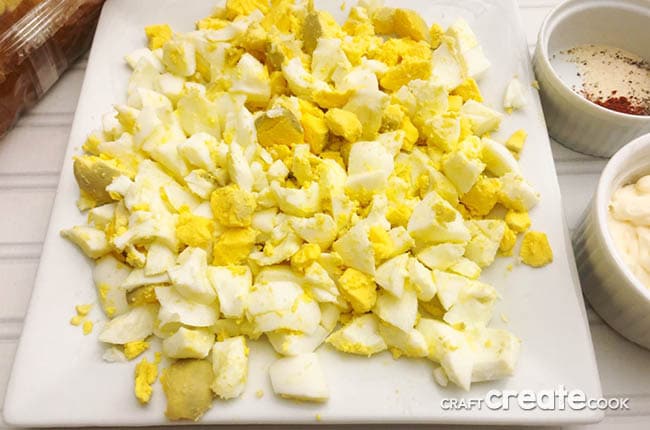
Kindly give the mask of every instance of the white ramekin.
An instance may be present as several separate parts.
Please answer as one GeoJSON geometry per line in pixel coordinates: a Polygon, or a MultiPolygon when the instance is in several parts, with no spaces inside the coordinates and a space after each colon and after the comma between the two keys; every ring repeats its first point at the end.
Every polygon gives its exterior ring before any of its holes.
{"type": "Polygon", "coordinates": [[[619,255],[609,231],[607,221],[610,199],[613,192],[622,186],[634,182],[642,176],[650,174],[650,134],[646,134],[629,143],[612,157],[606,166],[601,176],[594,196],[573,236],[573,244],[583,292],[594,310],[611,326],[625,337],[640,345],[650,349],[650,290],[637,279],[619,255]]]}
{"type": "Polygon", "coordinates": [[[590,102],[575,92],[561,80],[549,61],[549,55],[569,48],[584,44],[607,45],[634,52],[650,60],[650,45],[648,41],[648,30],[650,26],[650,2],[646,0],[568,0],[553,9],[545,19],[540,30],[533,62],[535,73],[540,86],[540,95],[549,132],[552,137],[569,148],[587,154],[605,157],[611,156],[626,143],[639,136],[650,131],[650,116],[630,115],[609,110],[590,102]]]}

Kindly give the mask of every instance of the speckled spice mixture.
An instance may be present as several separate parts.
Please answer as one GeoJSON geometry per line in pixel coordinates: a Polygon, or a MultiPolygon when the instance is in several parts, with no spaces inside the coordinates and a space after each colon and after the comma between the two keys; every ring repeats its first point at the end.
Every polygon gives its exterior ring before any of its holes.
{"type": "Polygon", "coordinates": [[[578,68],[578,74],[583,80],[583,88],[574,88],[575,91],[580,93],[589,100],[606,108],[620,112],[637,115],[650,115],[650,62],[630,52],[617,48],[601,45],[581,45],[562,52],[569,57],[569,60],[576,63],[578,68]]]}

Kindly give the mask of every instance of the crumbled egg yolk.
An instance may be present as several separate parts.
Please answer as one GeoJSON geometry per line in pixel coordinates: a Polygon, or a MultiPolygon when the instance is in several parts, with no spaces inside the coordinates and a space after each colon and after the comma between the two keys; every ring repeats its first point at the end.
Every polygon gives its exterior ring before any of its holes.
{"type": "Polygon", "coordinates": [[[209,244],[212,238],[213,222],[212,220],[204,217],[195,215],[189,212],[189,208],[188,209],[182,210],[178,218],[178,222],[176,226],[176,236],[178,237],[179,241],[189,246],[204,248],[209,244]]]}
{"type": "Polygon", "coordinates": [[[340,288],[342,293],[350,303],[356,313],[364,313],[369,311],[375,303],[377,298],[376,285],[372,277],[353,268],[347,268],[339,279],[340,288]]]}
{"type": "Polygon", "coordinates": [[[511,151],[517,156],[523,149],[525,142],[527,138],[527,133],[524,129],[519,129],[512,134],[505,142],[506,147],[511,151]]]}
{"type": "Polygon", "coordinates": [[[222,225],[228,227],[248,227],[251,223],[252,217],[256,207],[255,196],[233,184],[218,189],[213,192],[211,196],[210,202],[215,219],[222,225]]]}
{"type": "MultiPolygon", "coordinates": [[[[94,208],[85,228],[61,232],[98,263],[94,277],[102,308],[109,319],[99,338],[115,325],[120,333],[139,333],[121,343],[126,358],[132,360],[149,348],[149,336],[161,337],[164,351],[176,351],[184,372],[200,367],[208,375],[211,347],[239,336],[256,339],[265,333],[281,355],[317,338],[343,352],[366,355],[388,350],[396,357],[420,357],[451,353],[458,344],[424,328],[432,319],[460,337],[471,339],[467,326],[488,334],[488,317],[451,302],[444,292],[448,282],[492,310],[491,291],[474,292],[482,269],[499,255],[512,255],[518,235],[525,232],[519,258],[537,268],[553,260],[545,234],[530,231],[529,211],[539,198],[513,165],[523,150],[526,133],[519,129],[500,147],[489,146],[484,139],[498,128],[502,115],[483,104],[477,75],[470,68],[478,41],[462,19],[446,30],[437,24],[428,25],[415,11],[378,5],[353,7],[343,26],[310,2],[296,3],[292,0],[228,0],[210,16],[196,22],[196,33],[176,34],[166,25],[151,25],[144,30],[150,47],[126,57],[134,72],[128,88],[128,101],[103,121],[103,130],[90,134],[74,164],[82,210],[94,208]],[[114,261],[115,270],[105,270],[105,260],[114,261]]],[[[208,387],[197,410],[174,378],[168,379],[165,394],[175,402],[169,416],[198,418],[212,400],[208,387]]],[[[149,402],[160,356],[153,364],[144,359],[136,366],[135,393],[141,403],[149,402]]],[[[243,374],[248,354],[238,356],[222,346],[215,374],[243,374]]],[[[70,322],[90,334],[89,305],[80,305],[70,322]]],[[[458,385],[455,366],[441,366],[439,372],[458,385]]],[[[294,397],[321,399],[322,393],[300,392],[294,397]]],[[[244,377],[232,384],[243,391],[244,377]]]]}
{"type": "Polygon", "coordinates": [[[133,341],[125,344],[124,347],[124,354],[127,359],[130,360],[137,357],[149,348],[149,343],[145,341],[133,341]]]}
{"type": "Polygon", "coordinates": [[[145,357],[136,365],[134,379],[135,379],[134,388],[135,397],[143,404],[147,404],[150,400],[153,392],[152,387],[158,376],[158,365],[161,359],[160,353],[156,353],[156,357],[154,361],[150,363],[145,357]]]}
{"type": "Polygon", "coordinates": [[[517,233],[522,233],[526,231],[531,225],[531,220],[528,212],[518,212],[513,210],[509,210],[506,214],[505,221],[508,226],[512,230],[517,233]]]}
{"type": "Polygon", "coordinates": [[[172,35],[172,30],[170,26],[166,24],[159,25],[152,25],[145,27],[145,33],[147,38],[149,42],[149,49],[154,50],[160,48],[162,48],[165,43],[171,39],[172,35]]]}
{"type": "Polygon", "coordinates": [[[94,324],[90,321],[89,322],[88,320],[83,323],[82,328],[83,334],[86,335],[90,334],[92,332],[94,324]]]}
{"type": "Polygon", "coordinates": [[[521,247],[520,254],[521,261],[526,264],[533,267],[541,267],[552,262],[553,258],[553,253],[545,233],[534,231],[529,231],[524,234],[521,247]]]}

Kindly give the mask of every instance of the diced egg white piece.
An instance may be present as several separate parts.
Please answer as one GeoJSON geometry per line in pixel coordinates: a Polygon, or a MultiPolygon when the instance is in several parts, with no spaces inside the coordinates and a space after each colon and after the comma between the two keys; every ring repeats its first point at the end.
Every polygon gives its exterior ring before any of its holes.
{"type": "Polygon", "coordinates": [[[376,74],[373,71],[366,67],[360,66],[355,67],[351,70],[347,69],[343,66],[339,66],[333,77],[337,90],[341,92],[352,90],[370,90],[369,94],[377,94],[379,86],[376,74]]]}
{"type": "Polygon", "coordinates": [[[246,96],[248,102],[251,103],[265,106],[268,102],[270,97],[271,91],[269,76],[265,66],[254,57],[248,53],[244,53],[233,70],[232,79],[230,90],[236,94],[242,94],[246,96]]]}
{"type": "Polygon", "coordinates": [[[250,166],[245,157],[241,146],[234,143],[230,145],[230,151],[227,158],[227,167],[228,173],[232,181],[239,186],[240,189],[250,192],[253,187],[254,179],[251,171],[250,166]]]}
{"type": "Polygon", "coordinates": [[[446,177],[450,180],[459,192],[463,194],[469,191],[476,182],[479,176],[487,166],[478,159],[469,157],[463,151],[456,151],[446,156],[442,166],[442,171],[446,177]]]}
{"type": "Polygon", "coordinates": [[[436,269],[445,270],[457,263],[462,257],[465,252],[465,246],[461,244],[447,243],[438,244],[430,246],[419,251],[416,255],[417,259],[430,269],[436,269]]]}
{"type": "Polygon", "coordinates": [[[139,165],[133,186],[130,187],[124,199],[124,204],[130,211],[134,211],[136,207],[147,207],[152,211],[157,213],[165,211],[166,207],[161,197],[160,188],[174,180],[164,172],[158,164],[150,160],[143,160],[139,165]]]}
{"type": "Polygon", "coordinates": [[[196,53],[195,46],[190,42],[183,40],[169,40],[163,47],[163,59],[162,61],[168,71],[175,75],[186,76],[190,76],[194,74],[196,70],[196,53]]]}
{"type": "Polygon", "coordinates": [[[351,65],[347,57],[341,48],[341,39],[335,38],[319,38],[316,47],[312,53],[311,68],[314,78],[325,81],[329,81],[335,70],[339,67],[346,69],[350,69],[351,65]]]}
{"type": "Polygon", "coordinates": [[[437,288],[433,280],[432,272],[415,258],[409,257],[408,262],[408,275],[410,283],[416,291],[418,299],[424,301],[430,301],[435,295],[437,291],[437,288]]]}
{"type": "Polygon", "coordinates": [[[185,94],[181,96],[177,103],[177,112],[180,125],[186,134],[192,136],[198,133],[205,133],[214,137],[221,137],[221,128],[216,103],[208,99],[204,94],[205,90],[203,86],[197,83],[198,87],[192,87],[188,90],[189,83],[185,83],[185,94]]]}
{"type": "Polygon", "coordinates": [[[450,91],[460,85],[463,81],[463,70],[454,52],[455,48],[453,40],[443,39],[442,44],[432,53],[432,62],[431,81],[435,84],[444,88],[445,90],[450,91]]]}
{"type": "Polygon", "coordinates": [[[210,330],[201,328],[189,328],[181,327],[173,335],[163,340],[162,345],[163,352],[167,357],[174,358],[194,358],[201,359],[206,357],[210,351],[214,342],[214,335],[210,330]]]}
{"type": "Polygon", "coordinates": [[[341,310],[337,305],[329,303],[320,303],[321,315],[321,320],[320,325],[329,333],[336,327],[341,311],[341,310]]]}
{"type": "Polygon", "coordinates": [[[168,270],[169,277],[176,291],[191,301],[205,304],[209,304],[213,302],[217,296],[214,288],[206,276],[207,268],[207,255],[206,251],[200,248],[192,247],[187,247],[178,257],[177,265],[168,270]]]}
{"type": "Polygon", "coordinates": [[[178,148],[179,153],[184,157],[186,161],[195,166],[203,169],[212,172],[217,168],[211,154],[211,148],[215,148],[217,145],[217,141],[215,137],[205,132],[200,132],[193,135],[184,141],[179,143],[178,148]]]}
{"type": "Polygon", "coordinates": [[[168,73],[163,73],[158,76],[155,83],[155,89],[163,94],[173,102],[176,102],[182,94],[185,82],[184,78],[168,73]]]}
{"type": "Polygon", "coordinates": [[[147,254],[147,258],[143,273],[147,276],[157,275],[165,272],[175,264],[176,256],[174,252],[170,248],[158,241],[154,241],[149,247],[147,254]]]}
{"type": "Polygon", "coordinates": [[[466,20],[462,18],[458,18],[447,28],[446,34],[454,38],[459,51],[464,52],[479,45],[478,39],[469,25],[466,20]]]}
{"type": "Polygon", "coordinates": [[[427,243],[454,242],[462,243],[467,242],[470,238],[470,234],[463,221],[462,217],[450,204],[434,191],[431,191],[416,205],[410,218],[407,229],[411,235],[417,240],[427,243]],[[456,214],[455,218],[451,221],[438,221],[435,208],[439,208],[440,210],[451,211],[456,214]]]}
{"type": "Polygon", "coordinates": [[[408,276],[407,266],[408,260],[408,254],[402,254],[388,260],[377,268],[375,276],[375,282],[384,289],[396,297],[401,297],[404,291],[405,282],[408,276]]]}
{"type": "Polygon", "coordinates": [[[454,265],[450,266],[448,270],[453,273],[455,273],[470,279],[478,279],[481,273],[481,267],[471,260],[467,258],[463,257],[456,263],[454,265]]]}
{"type": "Polygon", "coordinates": [[[442,356],[440,363],[449,380],[466,391],[469,391],[471,385],[473,366],[473,352],[468,348],[461,348],[455,350],[445,351],[442,356]]]}
{"type": "Polygon", "coordinates": [[[328,159],[323,159],[319,166],[319,172],[320,176],[319,181],[323,196],[331,198],[344,192],[345,185],[347,177],[346,172],[336,161],[328,159]]]}
{"type": "Polygon", "coordinates": [[[189,168],[178,152],[178,146],[177,142],[171,140],[164,143],[155,144],[146,146],[143,146],[143,150],[149,154],[151,158],[159,163],[175,175],[176,177],[181,178],[185,176],[189,173],[189,168]]]}
{"type": "MultiPolygon", "coordinates": [[[[155,214],[148,212],[133,212],[129,221],[129,226],[126,232],[119,236],[113,238],[113,245],[120,250],[129,249],[132,253],[136,252],[135,244],[150,242],[157,239],[167,246],[174,249],[177,247],[178,241],[175,234],[176,217],[171,215],[155,214]]],[[[142,254],[143,259],[142,266],[146,261],[146,256],[142,254]]]]}
{"type": "Polygon", "coordinates": [[[313,215],[320,210],[320,190],[317,182],[311,182],[307,188],[300,188],[298,189],[282,187],[278,182],[272,182],[271,188],[280,209],[287,214],[302,217],[307,217],[313,215]]]}
{"type": "Polygon", "coordinates": [[[189,301],[181,295],[172,287],[155,287],[156,296],[161,305],[161,316],[164,310],[171,319],[183,324],[196,327],[209,327],[217,321],[219,310],[215,302],[209,305],[189,301]]]}
{"type": "Polygon", "coordinates": [[[287,357],[279,359],[272,364],[269,369],[269,373],[274,392],[278,395],[282,397],[308,401],[321,402],[326,401],[329,397],[329,390],[324,373],[320,365],[318,357],[315,353],[307,353],[291,357],[287,357]]]}
{"type": "Polygon", "coordinates": [[[428,354],[428,347],[424,337],[421,333],[414,328],[405,331],[401,329],[385,323],[379,323],[379,332],[389,348],[396,348],[408,357],[426,357],[428,354]]]}
{"type": "Polygon", "coordinates": [[[233,266],[223,267],[209,266],[207,269],[207,276],[217,293],[219,301],[221,313],[227,318],[235,318],[239,319],[244,317],[245,305],[252,286],[252,274],[248,266],[233,266]]]}
{"type": "Polygon", "coordinates": [[[533,187],[523,178],[516,174],[511,172],[506,174],[501,178],[502,182],[501,198],[506,201],[506,205],[520,211],[528,211],[534,207],[538,202],[540,198],[539,193],[535,191],[533,187]]]}
{"type": "Polygon", "coordinates": [[[337,231],[337,227],[333,218],[329,215],[322,213],[318,213],[309,218],[293,217],[289,218],[289,224],[299,237],[309,243],[315,243],[319,245],[322,250],[328,249],[336,237],[337,231]]]}
{"type": "Polygon", "coordinates": [[[248,358],[249,350],[246,344],[246,340],[244,336],[238,336],[216,342],[212,349],[212,362],[214,377],[211,388],[218,397],[224,400],[239,397],[244,391],[248,375],[248,358]]]}
{"type": "Polygon", "coordinates": [[[400,254],[408,251],[415,246],[415,242],[413,238],[409,235],[408,231],[402,226],[398,226],[389,230],[388,233],[394,248],[393,254],[400,254]]]}
{"type": "Polygon", "coordinates": [[[473,281],[462,276],[438,270],[434,270],[433,273],[435,282],[438,289],[437,296],[440,302],[445,309],[450,309],[457,301],[462,290],[469,289],[473,281]]]}
{"type": "Polygon", "coordinates": [[[180,211],[181,207],[186,206],[191,210],[198,206],[201,202],[198,198],[193,195],[187,189],[175,182],[170,182],[162,187],[168,202],[176,211],[180,211]]]}
{"type": "Polygon", "coordinates": [[[101,306],[105,314],[110,318],[124,313],[129,309],[126,297],[126,290],[121,286],[129,275],[131,268],[118,260],[114,256],[109,254],[97,260],[92,272],[93,280],[97,290],[101,306]]]}
{"type": "Polygon", "coordinates": [[[433,376],[436,383],[442,387],[447,387],[449,380],[447,376],[442,367],[436,367],[433,371],[433,376]]]}
{"type": "Polygon", "coordinates": [[[472,382],[478,382],[494,380],[503,378],[513,375],[519,354],[521,341],[517,337],[505,330],[490,328],[483,329],[479,336],[479,342],[475,342],[476,348],[474,356],[474,363],[472,373],[472,382]]]}
{"type": "Polygon", "coordinates": [[[470,77],[479,80],[489,68],[491,64],[485,55],[481,46],[476,46],[460,54],[461,62],[465,74],[470,77]]]}
{"type": "Polygon", "coordinates": [[[517,110],[521,109],[525,107],[527,102],[526,97],[526,93],[524,87],[521,83],[519,79],[515,77],[511,80],[506,89],[504,96],[503,107],[507,110],[517,110]]]}
{"type": "Polygon", "coordinates": [[[520,174],[520,168],[517,161],[509,150],[503,144],[488,138],[482,138],[482,148],[481,159],[486,165],[487,170],[494,175],[499,177],[511,172],[518,174],[520,174]]]}
{"type": "Polygon", "coordinates": [[[387,346],[385,342],[379,333],[379,322],[374,314],[365,314],[355,318],[348,324],[331,334],[325,341],[330,344],[335,348],[343,352],[368,356],[386,350],[387,346]]]}
{"type": "Polygon", "coordinates": [[[204,170],[192,170],[188,175],[184,177],[184,181],[191,192],[202,199],[209,200],[212,192],[216,189],[216,180],[212,175],[204,170]]]}
{"type": "Polygon", "coordinates": [[[102,130],[104,134],[108,137],[113,138],[118,138],[124,131],[124,129],[117,118],[114,112],[110,112],[102,115],[102,130]]]}
{"type": "Polygon", "coordinates": [[[267,171],[267,177],[270,182],[276,181],[281,182],[285,180],[289,173],[289,170],[282,160],[275,160],[269,167],[267,171]]]}
{"type": "Polygon", "coordinates": [[[290,309],[279,313],[273,312],[257,315],[254,320],[255,327],[261,332],[266,332],[278,330],[288,330],[307,334],[311,334],[318,328],[321,317],[319,305],[312,299],[306,296],[300,296],[290,309]]]}
{"type": "Polygon", "coordinates": [[[468,344],[465,336],[463,332],[452,327],[441,321],[429,318],[420,318],[416,327],[417,330],[423,335],[428,346],[428,358],[433,361],[437,362],[441,362],[443,355],[448,351],[452,351],[458,349],[468,348],[468,344]]]}
{"type": "Polygon", "coordinates": [[[506,226],[504,220],[468,220],[466,224],[472,236],[471,240],[467,243],[464,256],[471,260],[481,267],[486,267],[493,263],[495,258],[505,231],[506,226]]]}
{"type": "Polygon", "coordinates": [[[288,268],[282,267],[275,268],[263,269],[256,278],[255,283],[247,301],[247,311],[250,317],[272,312],[280,313],[290,309],[302,295],[303,291],[299,284],[300,278],[288,268]]]}
{"type": "Polygon", "coordinates": [[[145,305],[132,308],[127,312],[117,316],[105,324],[99,335],[99,341],[114,344],[123,344],[134,341],[140,341],[152,334],[156,316],[157,306],[153,305],[145,305]]]}
{"type": "Polygon", "coordinates": [[[273,246],[272,252],[268,253],[263,250],[251,252],[249,258],[254,262],[260,266],[269,266],[278,264],[291,258],[291,256],[298,251],[302,242],[294,233],[289,234],[277,244],[273,246]]]}
{"type": "Polygon", "coordinates": [[[319,325],[316,328],[313,333],[307,334],[299,334],[283,331],[266,333],[268,339],[271,344],[277,353],[287,356],[296,356],[302,354],[314,352],[324,341],[328,334],[325,328],[319,325]]]}
{"type": "Polygon", "coordinates": [[[384,291],[379,291],[376,303],[373,309],[373,313],[377,315],[382,320],[405,331],[410,330],[415,324],[417,317],[418,302],[416,292],[410,289],[405,289],[401,297],[397,297],[384,291]]]}
{"type": "Polygon", "coordinates": [[[474,100],[469,100],[461,107],[461,115],[469,119],[472,126],[472,130],[476,135],[480,136],[486,133],[494,130],[498,128],[502,118],[502,114],[474,100]]]}
{"type": "Polygon", "coordinates": [[[295,57],[285,63],[282,67],[283,76],[285,77],[289,88],[296,96],[308,99],[310,98],[314,80],[314,78],[304,67],[299,57],[295,57]]]}
{"type": "Polygon", "coordinates": [[[385,146],[376,141],[363,141],[352,144],[349,156],[348,165],[348,176],[376,171],[381,173],[385,180],[392,173],[394,166],[393,156],[385,146]]]}
{"type": "Polygon", "coordinates": [[[172,103],[167,97],[162,94],[147,88],[141,87],[137,87],[129,96],[129,105],[138,109],[143,109],[148,108],[161,111],[171,112],[172,108],[172,103]]]}
{"type": "Polygon", "coordinates": [[[160,73],[149,63],[144,60],[137,64],[135,69],[129,79],[127,90],[128,97],[126,102],[131,106],[140,109],[146,106],[154,108],[160,108],[164,110],[169,111],[171,107],[171,103],[165,96],[154,91],[155,83],[160,73]]]}
{"type": "Polygon", "coordinates": [[[163,72],[163,65],[153,52],[147,48],[139,48],[125,56],[125,59],[128,65],[133,69],[137,66],[140,61],[144,60],[154,66],[159,72],[163,72]]]}
{"type": "Polygon", "coordinates": [[[90,226],[80,225],[61,231],[61,236],[69,240],[79,247],[84,254],[89,257],[95,259],[99,258],[111,252],[111,248],[110,244],[106,238],[104,231],[90,226]]]}
{"type": "Polygon", "coordinates": [[[318,263],[314,262],[305,268],[304,279],[304,287],[309,291],[311,296],[319,303],[328,302],[333,303],[337,303],[339,295],[339,291],[335,283],[326,270],[318,263]]]}
{"type": "Polygon", "coordinates": [[[475,299],[468,299],[455,303],[444,315],[443,320],[454,327],[460,327],[464,329],[484,328],[489,322],[492,317],[492,302],[489,301],[485,303],[475,299]]]}
{"type": "MultiPolygon", "coordinates": [[[[383,92],[373,88],[358,89],[342,109],[352,112],[356,115],[363,126],[362,138],[366,139],[370,139],[374,138],[381,125],[382,116],[385,108],[389,102],[389,96],[383,92]]],[[[370,72],[372,79],[376,80],[375,74],[370,72]]]]}
{"type": "Polygon", "coordinates": [[[88,212],[88,223],[91,224],[96,228],[102,230],[111,222],[112,222],[117,204],[115,203],[109,203],[90,209],[88,212]]]}
{"type": "Polygon", "coordinates": [[[130,291],[142,286],[148,285],[169,283],[170,279],[167,273],[163,272],[155,275],[146,275],[144,269],[137,268],[132,270],[128,277],[125,280],[122,285],[122,286],[126,291],[130,291]]]}
{"type": "Polygon", "coordinates": [[[114,346],[107,347],[102,355],[102,360],[109,363],[122,363],[128,361],[121,348],[114,346]]]}
{"type": "Polygon", "coordinates": [[[115,178],[114,178],[112,182],[106,187],[106,191],[113,195],[115,194],[123,197],[127,195],[133,183],[128,176],[121,175],[115,178]]]}
{"type": "Polygon", "coordinates": [[[375,264],[374,251],[371,243],[368,237],[368,229],[365,225],[360,223],[354,226],[333,243],[332,247],[341,257],[345,265],[370,275],[375,276],[375,264]]]}

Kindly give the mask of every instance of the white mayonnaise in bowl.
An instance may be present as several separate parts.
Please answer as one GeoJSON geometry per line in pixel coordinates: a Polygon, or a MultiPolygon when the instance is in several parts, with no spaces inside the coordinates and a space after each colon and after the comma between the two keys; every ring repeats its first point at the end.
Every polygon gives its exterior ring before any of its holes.
{"type": "MultiPolygon", "coordinates": [[[[624,228],[612,221],[613,215],[627,214],[634,221],[629,224],[645,224],[650,231],[650,219],[644,221],[642,212],[650,213],[650,208],[638,204],[643,202],[643,198],[631,198],[630,188],[623,193],[615,194],[624,186],[637,184],[638,180],[650,174],[650,134],[645,134],[626,145],[611,158],[601,176],[594,196],[573,236],[573,244],[583,292],[594,310],[614,329],[633,342],[650,349],[650,279],[640,271],[645,259],[650,269],[650,241],[644,242],[628,228],[626,237],[624,228]],[[616,196],[616,200],[613,213],[612,198],[616,196]]],[[[639,196],[646,196],[645,190],[649,182],[647,177],[639,185],[639,196]]],[[[650,203],[650,191],[646,201],[650,203]]]]}

